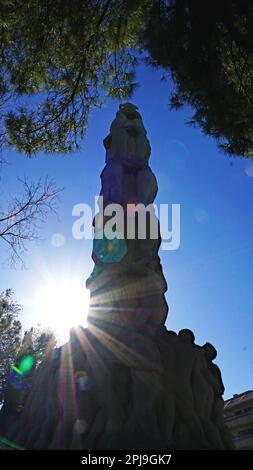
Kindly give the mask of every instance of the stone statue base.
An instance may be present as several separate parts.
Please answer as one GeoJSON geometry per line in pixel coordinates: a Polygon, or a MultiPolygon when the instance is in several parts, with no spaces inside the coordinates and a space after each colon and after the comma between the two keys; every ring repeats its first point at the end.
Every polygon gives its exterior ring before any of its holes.
{"type": "Polygon", "coordinates": [[[7,405],[0,414],[0,431],[7,438],[28,449],[131,449],[135,450],[158,449],[228,449],[233,448],[232,440],[223,420],[223,402],[219,388],[221,380],[217,373],[218,367],[212,363],[212,346],[208,344],[202,348],[194,344],[194,335],[188,330],[182,330],[178,335],[162,326],[153,327],[151,331],[119,325],[99,325],[95,322],[85,329],[79,327],[71,329],[69,342],[48,355],[35,372],[29,392],[23,400],[23,407],[19,405],[19,412],[13,417],[14,403],[6,401],[7,405]],[[1,415],[5,412],[5,429],[1,428],[1,415]],[[8,405],[10,413],[8,421],[8,405]]]}

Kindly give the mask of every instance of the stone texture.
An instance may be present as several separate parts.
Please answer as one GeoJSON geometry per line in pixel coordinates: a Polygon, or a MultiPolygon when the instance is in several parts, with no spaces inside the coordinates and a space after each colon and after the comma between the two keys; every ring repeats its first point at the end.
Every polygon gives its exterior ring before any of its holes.
{"type": "Polygon", "coordinates": [[[105,325],[111,322],[138,328],[145,325],[150,328],[154,325],[164,325],[169,310],[164,296],[167,286],[158,254],[161,241],[159,226],[152,204],[157,192],[157,184],[155,176],[148,164],[150,156],[151,149],[141,117],[135,105],[128,103],[121,105],[110,128],[110,132],[104,141],[106,152],[106,162],[105,167],[101,174],[101,194],[104,203],[99,206],[99,213],[95,219],[95,233],[92,257],[95,264],[93,272],[87,281],[87,286],[91,294],[90,308],[87,323],[105,325]],[[104,212],[109,204],[120,204],[124,211],[124,226],[123,239],[108,240],[105,235],[102,239],[97,240],[96,235],[101,232],[110,217],[104,217],[104,212]],[[147,231],[144,239],[137,239],[138,220],[139,216],[146,223],[147,231]],[[128,239],[128,223],[132,223],[136,234],[135,239],[128,239]],[[128,203],[143,204],[143,208],[136,214],[133,207],[129,209],[128,203]],[[157,228],[156,238],[152,238],[152,229],[157,228]],[[150,212],[146,214],[145,209],[149,205],[150,212]]]}
{"type": "MultiPolygon", "coordinates": [[[[91,294],[87,328],[78,327],[71,330],[68,343],[48,354],[36,371],[19,413],[13,414],[18,397],[9,388],[9,395],[15,398],[5,404],[0,416],[0,430],[6,437],[29,449],[215,449],[226,449],[233,448],[232,440],[223,420],[223,394],[224,388],[218,366],[213,363],[216,353],[215,348],[209,343],[201,347],[195,344],[193,332],[186,329],[176,333],[165,328],[168,309],[165,294],[167,287],[158,253],[161,242],[159,230],[159,223],[154,215],[145,215],[148,229],[146,239],[128,239],[126,224],[120,237],[110,241],[106,236],[95,238],[113,218],[102,211],[114,202],[121,205],[124,223],[128,214],[127,203],[141,203],[145,206],[152,205],[157,192],[157,181],[149,165],[151,149],[141,117],[135,105],[127,103],[121,105],[111,126],[109,135],[105,138],[106,158],[105,167],[101,175],[101,194],[104,204],[99,203],[99,212],[94,220],[95,234],[92,256],[95,266],[87,281],[87,286],[91,294]],[[156,223],[158,227],[157,238],[152,238],[151,233],[156,223]],[[6,417],[1,424],[1,415],[6,417]]],[[[131,216],[135,228],[139,219],[134,212],[131,216]]]]}
{"type": "Polygon", "coordinates": [[[78,327],[72,329],[69,342],[61,347],[57,356],[51,353],[39,367],[35,373],[30,391],[20,416],[5,433],[6,437],[29,449],[223,449],[234,448],[229,433],[223,422],[222,391],[223,387],[219,372],[213,383],[213,367],[218,371],[217,367],[205,353],[205,348],[198,346],[192,341],[194,337],[189,330],[183,330],[177,334],[162,327],[158,327],[153,334],[120,327],[116,334],[107,333],[95,327],[85,329],[78,327]]]}

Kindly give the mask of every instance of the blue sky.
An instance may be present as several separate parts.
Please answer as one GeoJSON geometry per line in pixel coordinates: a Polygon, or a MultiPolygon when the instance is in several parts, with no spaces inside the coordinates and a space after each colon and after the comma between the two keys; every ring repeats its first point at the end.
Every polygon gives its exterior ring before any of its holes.
{"type": "MultiPolygon", "coordinates": [[[[253,199],[253,162],[240,158],[232,159],[220,153],[214,141],[200,133],[200,129],[187,126],[185,122],[191,115],[190,108],[179,112],[170,111],[168,107],[170,84],[161,81],[161,72],[148,69],[143,66],[138,69],[137,78],[141,85],[137,90],[131,101],[139,106],[152,148],[150,164],[158,179],[159,189],[156,203],[179,203],[181,207],[181,245],[177,251],[161,251],[160,255],[168,285],[167,299],[170,309],[166,326],[177,331],[183,328],[193,329],[198,345],[211,341],[218,350],[217,364],[221,368],[226,389],[225,398],[253,387],[253,291],[252,286],[253,244],[253,220],[251,203],[253,199]]],[[[10,196],[18,192],[17,178],[25,175],[33,180],[47,175],[55,180],[59,187],[64,186],[59,205],[58,216],[51,214],[39,233],[44,240],[29,245],[24,258],[26,269],[17,266],[13,269],[6,263],[7,253],[5,244],[0,242],[0,291],[10,286],[23,307],[21,319],[25,329],[37,323],[59,325],[67,338],[69,326],[85,321],[88,297],[85,293],[85,281],[94,266],[91,259],[92,242],[88,240],[77,241],[72,238],[72,207],[81,202],[94,205],[94,196],[99,194],[100,184],[99,176],[103,167],[105,155],[102,140],[107,134],[119,104],[112,100],[107,106],[91,113],[88,131],[81,150],[78,154],[65,156],[53,156],[39,155],[29,160],[25,157],[12,151],[5,151],[4,156],[8,163],[1,168],[1,198],[4,202],[10,196]],[[70,300],[76,294],[76,301],[69,301],[69,310],[66,314],[66,296],[69,289],[70,300]],[[45,310],[51,305],[50,315],[45,310]]]]}

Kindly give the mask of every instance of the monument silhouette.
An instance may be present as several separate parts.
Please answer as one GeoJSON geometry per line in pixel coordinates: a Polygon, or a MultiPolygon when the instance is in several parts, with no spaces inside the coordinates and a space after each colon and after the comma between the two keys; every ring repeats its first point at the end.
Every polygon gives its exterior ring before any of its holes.
{"type": "Polygon", "coordinates": [[[219,368],[212,362],[216,355],[216,349],[208,342],[202,347],[195,344],[194,335],[189,329],[183,329],[178,334],[165,328],[168,309],[165,294],[167,287],[158,253],[161,242],[158,219],[152,206],[158,190],[156,178],[149,165],[151,149],[141,116],[136,105],[129,103],[121,104],[104,143],[106,154],[105,166],[101,174],[101,188],[98,213],[94,220],[94,238],[92,256],[94,268],[86,283],[90,293],[90,303],[86,328],[72,327],[68,343],[49,352],[35,371],[19,412],[13,415],[13,407],[17,405],[19,391],[11,396],[4,407],[5,419],[4,436],[27,449],[179,449],[233,449],[231,437],[223,421],[223,385],[219,368]],[[138,237],[138,229],[142,229],[145,224],[145,237],[138,237]],[[117,216],[121,213],[121,223],[117,216]],[[134,237],[128,235],[134,231],[134,237]]]}

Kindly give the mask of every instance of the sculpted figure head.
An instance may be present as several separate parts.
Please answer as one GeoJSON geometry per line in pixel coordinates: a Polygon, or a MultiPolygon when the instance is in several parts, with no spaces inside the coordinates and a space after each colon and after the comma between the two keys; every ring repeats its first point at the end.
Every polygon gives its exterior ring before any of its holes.
{"type": "Polygon", "coordinates": [[[207,342],[202,346],[206,355],[207,358],[211,361],[215,359],[217,355],[217,351],[213,345],[211,343],[207,342]]]}
{"type": "Polygon", "coordinates": [[[188,329],[183,329],[179,331],[178,335],[181,341],[182,341],[189,344],[194,344],[195,337],[192,331],[188,329]]]}
{"type": "Polygon", "coordinates": [[[140,114],[137,110],[138,110],[138,107],[135,105],[131,103],[122,103],[124,104],[120,104],[119,107],[120,112],[123,112],[127,118],[128,119],[132,120],[135,119],[141,119],[141,115],[140,114]]]}

